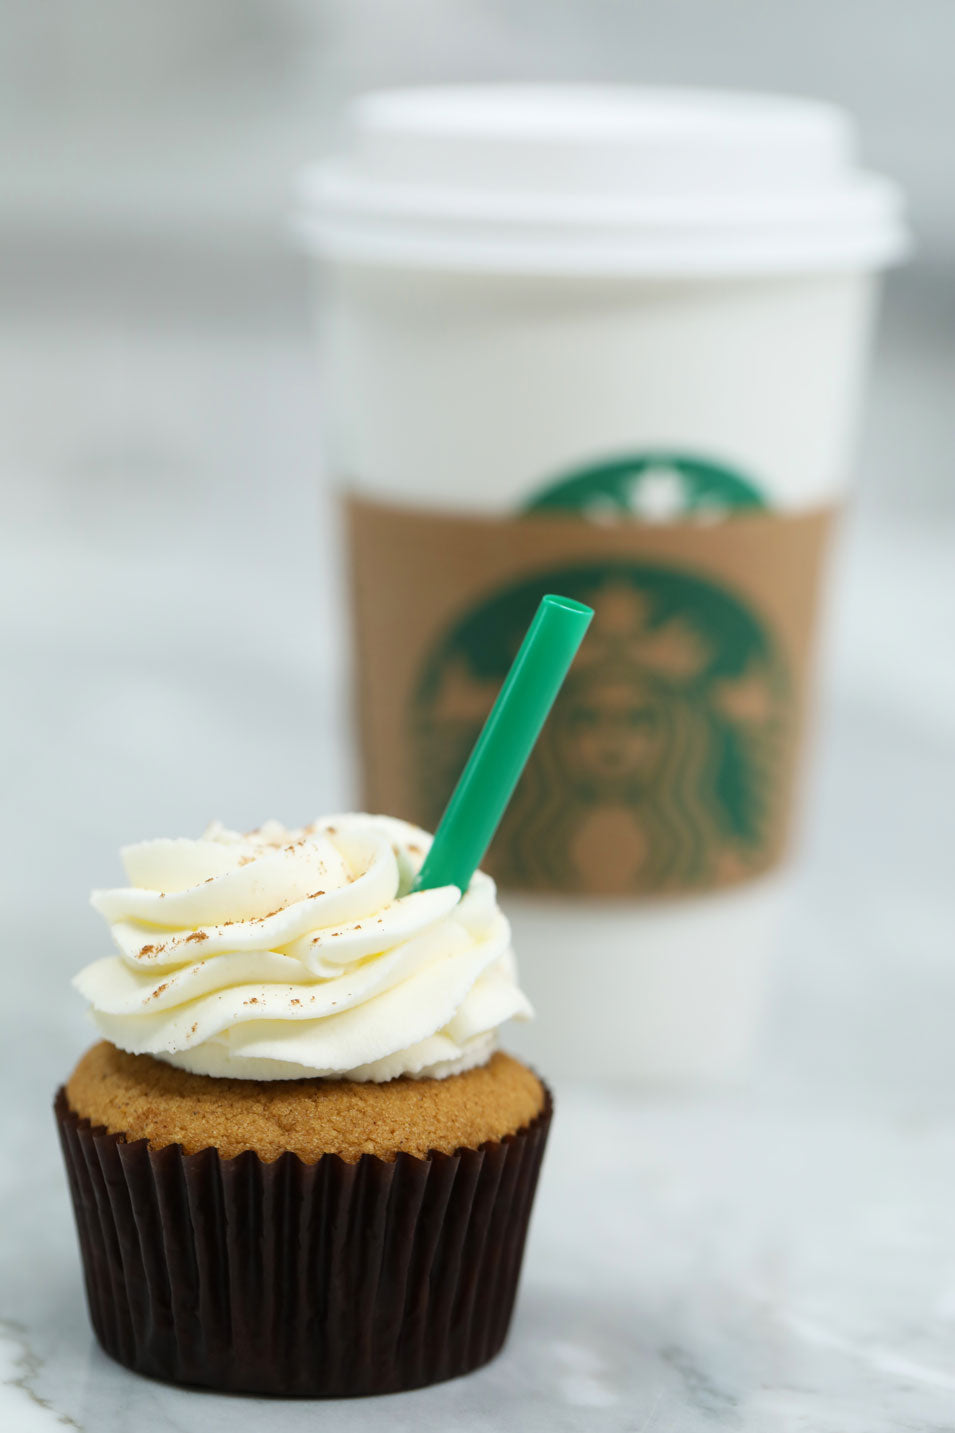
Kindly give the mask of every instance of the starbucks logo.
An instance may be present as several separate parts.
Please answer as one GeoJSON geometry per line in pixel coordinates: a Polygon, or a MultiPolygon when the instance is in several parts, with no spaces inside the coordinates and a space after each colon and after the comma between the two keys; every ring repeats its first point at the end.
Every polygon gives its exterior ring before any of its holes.
{"type": "Polygon", "coordinates": [[[615,521],[628,517],[644,521],[717,520],[739,509],[759,509],[766,506],[758,485],[750,478],[712,461],[664,449],[623,456],[582,468],[548,483],[526,506],[527,513],[571,509],[596,521],[615,521]]]}
{"type": "Polygon", "coordinates": [[[595,620],[494,841],[490,866],[503,881],[526,889],[624,894],[700,889],[758,871],[770,862],[769,842],[777,825],[790,712],[788,675],[771,634],[737,594],[692,572],[631,559],[617,559],[541,572],[495,594],[452,625],[427,655],[413,699],[413,742],[423,819],[434,827],[543,592],[559,591],[595,606],[595,620]]]}

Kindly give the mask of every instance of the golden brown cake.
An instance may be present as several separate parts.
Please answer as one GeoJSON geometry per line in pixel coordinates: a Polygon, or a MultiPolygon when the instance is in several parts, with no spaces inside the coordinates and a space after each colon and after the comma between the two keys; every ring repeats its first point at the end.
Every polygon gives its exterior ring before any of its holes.
{"type": "Polygon", "coordinates": [[[130,1141],[146,1138],[153,1149],[179,1143],[187,1155],[211,1147],[226,1159],[250,1149],[268,1163],[289,1151],[310,1164],[330,1152],[352,1163],[366,1153],[390,1162],[401,1151],[422,1158],[430,1151],[450,1152],[514,1134],[541,1113],[545,1098],[541,1082],[526,1066],[502,1052],[495,1053],[488,1063],[442,1080],[398,1078],[383,1084],[321,1079],[263,1082],[195,1075],[148,1056],[127,1054],[103,1040],[84,1054],[66,1085],[68,1103],[74,1114],[130,1141]]]}

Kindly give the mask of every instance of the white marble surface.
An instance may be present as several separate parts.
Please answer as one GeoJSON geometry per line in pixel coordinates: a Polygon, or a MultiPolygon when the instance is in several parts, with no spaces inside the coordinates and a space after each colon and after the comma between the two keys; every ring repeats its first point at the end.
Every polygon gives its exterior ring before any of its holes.
{"type": "Polygon", "coordinates": [[[467,1380],[399,1397],[338,1404],[323,1412],[310,1403],[276,1404],[192,1393],[141,1380],[110,1362],[94,1345],[86,1321],[64,1191],[48,1122],[32,1123],[42,1112],[28,1107],[15,1121],[34,1170],[29,1195],[5,1170],[0,1426],[14,1431],[74,1426],[89,1430],[221,1430],[313,1428],[324,1417],[335,1430],[411,1429],[646,1430],[810,1430],[814,1433],[884,1433],[951,1428],[955,1381],[951,1350],[955,1327],[955,1131],[947,1121],[735,1102],[653,1103],[579,1089],[564,1091],[533,1230],[520,1303],[510,1343],[497,1362],[467,1380]]]}
{"type": "Polygon", "coordinates": [[[135,327],[108,306],[124,276],[114,274],[88,302],[10,314],[0,344],[0,438],[6,522],[0,544],[0,656],[12,699],[3,709],[6,813],[0,827],[4,945],[0,1035],[0,1427],[13,1433],[69,1427],[100,1433],[312,1428],[610,1433],[940,1433],[955,1426],[955,974],[951,869],[955,717],[950,637],[955,623],[951,525],[907,525],[863,508],[846,533],[794,908],[761,1065],[749,1091],[678,1100],[557,1082],[558,1106],[510,1344],[494,1365],[464,1381],[386,1400],[335,1405],[271,1404],[185,1392],[134,1378],[97,1351],[88,1324],[49,1100],[89,1036],[67,976],[100,951],[100,926],[85,904],[89,886],[111,879],[120,840],[194,828],[214,814],[242,826],[273,812],[293,822],[347,798],[348,770],[336,697],[340,659],[329,565],[333,531],[316,496],[314,414],[304,326],[289,312],[180,323],[170,296],[138,291],[135,327]]]}

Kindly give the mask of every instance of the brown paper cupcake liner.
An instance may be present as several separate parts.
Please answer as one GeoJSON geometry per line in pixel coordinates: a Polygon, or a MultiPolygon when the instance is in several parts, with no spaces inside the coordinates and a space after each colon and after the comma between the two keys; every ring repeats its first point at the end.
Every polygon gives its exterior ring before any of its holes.
{"type": "Polygon", "coordinates": [[[512,1136],[449,1155],[433,1152],[423,1159],[401,1153],[392,1164],[367,1154],[354,1164],[328,1154],[310,1166],[289,1152],[269,1164],[250,1151],[225,1160],[212,1148],[187,1156],[178,1145],[157,1149],[92,1126],[73,1112],[60,1088],[54,1107],[72,1195],[92,1325],[106,1353],[144,1375],[178,1383],[255,1394],[341,1397],[395,1392],[455,1377],[487,1363],[502,1347],[512,1315],[529,1217],[552,1113],[551,1095],[535,1120],[512,1136]]]}

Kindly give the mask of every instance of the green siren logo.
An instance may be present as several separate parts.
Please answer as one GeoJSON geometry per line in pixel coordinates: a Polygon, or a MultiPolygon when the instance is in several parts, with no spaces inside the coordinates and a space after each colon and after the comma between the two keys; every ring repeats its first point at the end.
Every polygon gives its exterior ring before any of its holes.
{"type": "MultiPolygon", "coordinates": [[[[518,889],[625,894],[702,890],[754,874],[772,863],[781,820],[792,704],[786,666],[768,630],[735,593],[691,571],[640,559],[616,558],[540,572],[496,593],[449,629],[424,662],[412,708],[423,821],[434,827],[519,645],[542,592],[563,592],[595,606],[594,622],[518,787],[491,850],[491,868],[518,889]]],[[[714,521],[768,506],[755,482],[718,463],[663,449],[601,461],[553,481],[528,503],[525,513],[573,511],[598,522],[714,521]]]]}
{"type": "Polygon", "coordinates": [[[521,889],[626,894],[704,889],[754,873],[771,863],[773,832],[778,829],[790,705],[788,680],[778,651],[759,619],[731,592],[688,572],[626,558],[538,573],[494,595],[451,627],[425,660],[413,702],[414,745],[422,820],[434,827],[543,592],[560,591],[595,606],[594,623],[529,763],[492,848],[491,868],[504,882],[521,889]]]}
{"type": "Polygon", "coordinates": [[[767,505],[755,481],[712,461],[663,449],[620,457],[582,468],[549,483],[524,507],[527,513],[566,510],[576,511],[596,521],[615,521],[629,517],[647,521],[696,520],[717,520],[734,511],[761,509],[767,505]]]}

